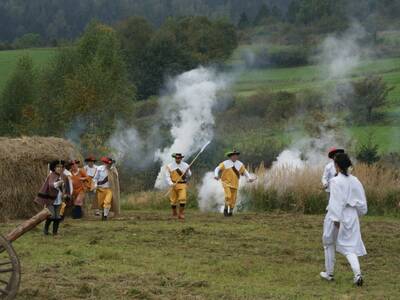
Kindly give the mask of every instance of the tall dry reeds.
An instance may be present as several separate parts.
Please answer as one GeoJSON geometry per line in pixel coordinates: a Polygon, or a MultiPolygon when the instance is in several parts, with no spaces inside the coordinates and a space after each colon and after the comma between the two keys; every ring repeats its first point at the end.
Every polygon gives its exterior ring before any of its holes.
{"type": "MultiPolygon", "coordinates": [[[[242,204],[243,207],[252,210],[261,210],[265,211],[278,210],[307,213],[305,214],[323,213],[328,203],[327,193],[323,190],[321,182],[322,168],[318,167],[308,168],[294,168],[290,167],[274,168],[267,170],[262,165],[254,171],[259,179],[255,184],[246,186],[241,192],[245,200],[242,204]]],[[[358,177],[363,184],[365,188],[368,201],[370,214],[386,214],[397,215],[400,211],[398,205],[400,201],[400,184],[398,171],[390,168],[383,168],[376,165],[371,166],[359,164],[354,167],[353,174],[358,177]]]]}

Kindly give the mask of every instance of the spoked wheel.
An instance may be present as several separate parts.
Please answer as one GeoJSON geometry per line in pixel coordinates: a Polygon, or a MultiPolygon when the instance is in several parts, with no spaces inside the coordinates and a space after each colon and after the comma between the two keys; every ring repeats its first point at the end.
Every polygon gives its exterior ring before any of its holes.
{"type": "Polygon", "coordinates": [[[0,235],[0,299],[5,299],[9,300],[11,299],[15,299],[19,287],[21,274],[20,271],[20,264],[17,255],[10,242],[0,235]]]}

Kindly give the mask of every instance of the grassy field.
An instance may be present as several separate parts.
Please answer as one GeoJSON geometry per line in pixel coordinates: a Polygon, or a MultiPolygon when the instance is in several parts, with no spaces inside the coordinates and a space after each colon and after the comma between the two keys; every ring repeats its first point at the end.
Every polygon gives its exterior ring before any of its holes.
{"type": "MultiPolygon", "coordinates": [[[[244,71],[240,76],[238,81],[235,86],[235,90],[239,96],[245,97],[253,94],[262,89],[268,89],[274,91],[281,91],[281,90],[294,92],[310,88],[320,88],[333,83],[330,81],[326,80],[326,72],[323,67],[316,65],[288,68],[265,69],[244,71]]],[[[348,76],[355,79],[367,74],[372,74],[381,75],[387,83],[396,87],[389,95],[390,100],[394,101],[396,100],[400,101],[400,58],[388,58],[361,62],[363,63],[348,76]]]]}
{"type": "MultiPolygon", "coordinates": [[[[61,235],[56,238],[42,235],[40,226],[13,243],[22,263],[23,276],[18,299],[323,299],[399,299],[398,282],[400,278],[400,220],[377,217],[365,217],[362,221],[363,237],[370,255],[360,260],[366,281],[364,288],[355,288],[352,284],[352,273],[344,257],[337,255],[336,282],[323,282],[318,275],[324,264],[321,236],[323,216],[284,214],[268,214],[242,213],[228,219],[216,214],[203,214],[196,211],[188,211],[186,222],[170,220],[168,211],[130,211],[123,214],[120,218],[104,222],[92,219],[79,221],[67,220],[61,227],[61,235]]],[[[17,223],[0,224],[2,232],[6,232],[17,223]]]]}
{"type": "Polygon", "coordinates": [[[10,75],[15,67],[17,61],[19,57],[23,55],[28,54],[32,57],[34,63],[37,68],[44,66],[55,53],[55,49],[49,48],[44,48],[42,49],[34,49],[20,50],[0,51],[0,91],[2,90],[10,75]]]}

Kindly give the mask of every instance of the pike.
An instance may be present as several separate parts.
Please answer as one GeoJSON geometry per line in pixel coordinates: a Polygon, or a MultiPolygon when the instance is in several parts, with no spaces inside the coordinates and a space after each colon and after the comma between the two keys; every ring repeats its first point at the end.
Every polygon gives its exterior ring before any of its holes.
{"type": "MultiPolygon", "coordinates": [[[[192,166],[199,157],[204,151],[211,142],[212,141],[207,141],[207,143],[203,145],[203,146],[197,154],[189,165],[186,171],[178,178],[177,182],[179,182],[183,177],[186,173],[192,166]]],[[[171,193],[172,189],[173,188],[170,188],[165,195],[165,197],[169,195],[171,193]]]]}

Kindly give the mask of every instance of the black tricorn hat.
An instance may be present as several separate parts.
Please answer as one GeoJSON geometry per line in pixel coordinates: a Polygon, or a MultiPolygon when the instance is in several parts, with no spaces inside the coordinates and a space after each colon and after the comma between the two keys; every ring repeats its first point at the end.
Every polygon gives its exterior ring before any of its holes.
{"type": "Polygon", "coordinates": [[[230,157],[234,155],[238,155],[242,154],[238,151],[234,149],[233,151],[230,151],[225,154],[227,155],[225,156],[230,157]]]}
{"type": "Polygon", "coordinates": [[[181,159],[185,157],[185,156],[180,153],[173,153],[172,156],[174,158],[181,158],[181,159]]]}
{"type": "Polygon", "coordinates": [[[49,163],[49,169],[53,172],[54,172],[57,166],[61,166],[64,167],[65,165],[65,161],[63,160],[54,160],[49,163]]]}
{"type": "Polygon", "coordinates": [[[332,148],[330,149],[329,149],[328,153],[328,157],[332,159],[333,159],[336,154],[341,153],[345,153],[345,150],[340,148],[332,148]]]}

